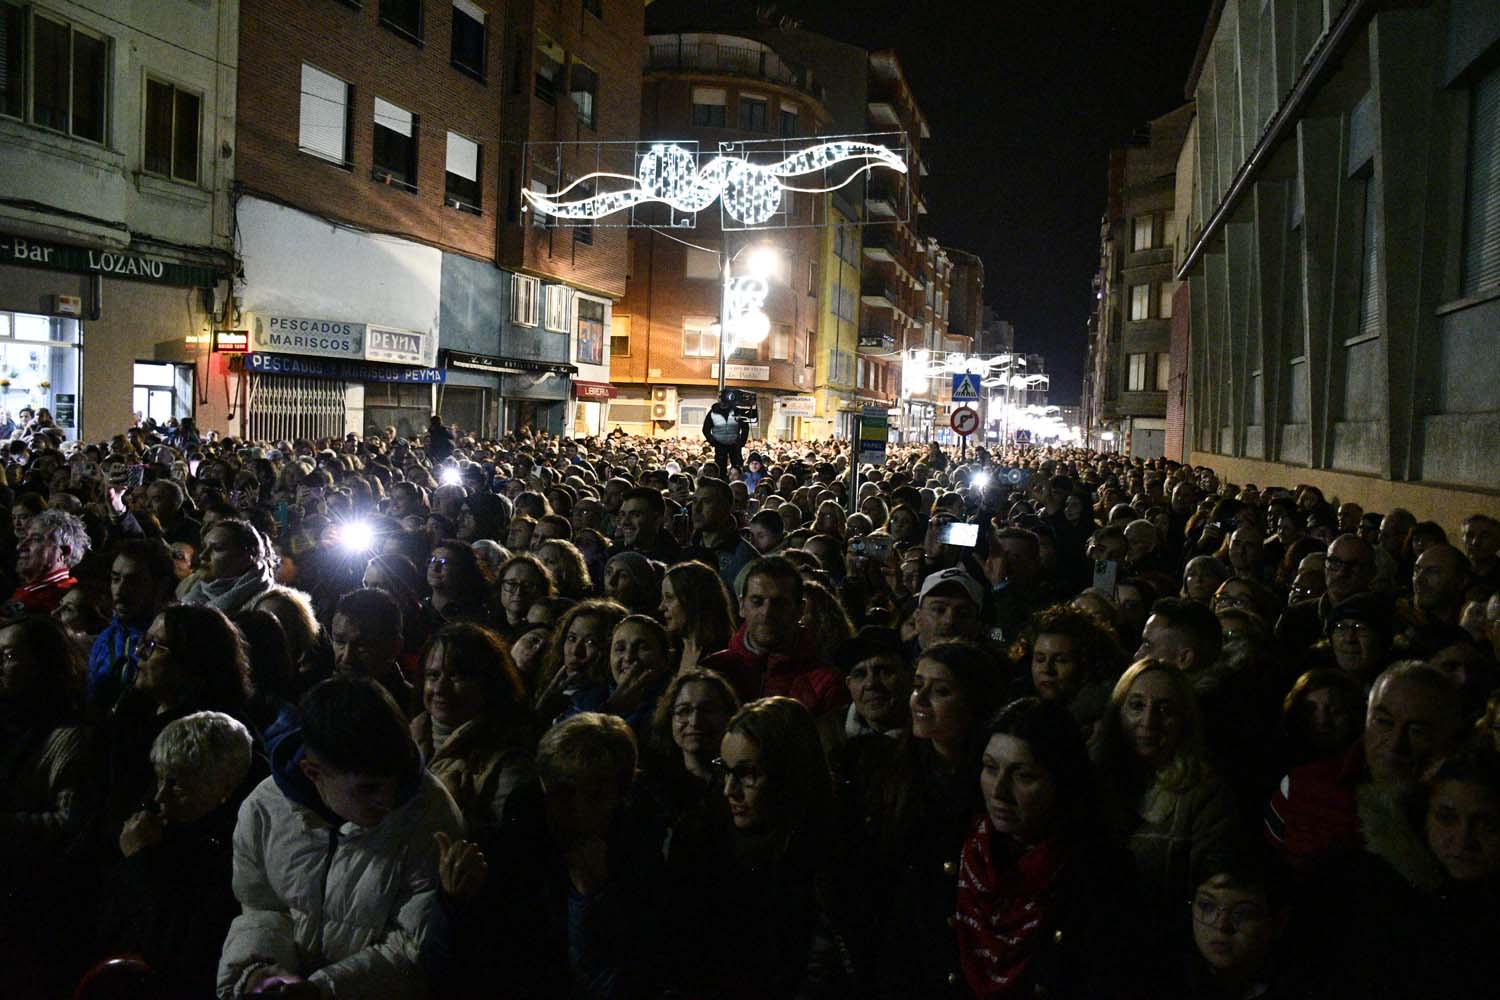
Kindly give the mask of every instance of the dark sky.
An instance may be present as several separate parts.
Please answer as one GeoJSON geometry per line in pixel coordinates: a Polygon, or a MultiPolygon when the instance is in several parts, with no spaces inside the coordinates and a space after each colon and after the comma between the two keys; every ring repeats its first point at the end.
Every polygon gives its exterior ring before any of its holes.
{"type": "MultiPolygon", "coordinates": [[[[930,211],[928,232],[944,243],[980,254],[986,266],[986,301],[1016,325],[1018,348],[1046,355],[1054,404],[1077,404],[1086,354],[1086,322],[1092,306],[1091,279],[1098,266],[1098,223],[1104,209],[1108,149],[1125,144],[1138,127],[1182,104],[1185,83],[1212,0],[855,0],[781,0],[776,9],[801,20],[803,28],[869,49],[894,48],[932,131],[922,150],[931,174],[923,181],[930,211]]],[[[748,6],[725,0],[702,0],[690,5],[710,14],[748,6]]],[[[658,0],[662,8],[682,9],[676,0],[658,0]]]]}

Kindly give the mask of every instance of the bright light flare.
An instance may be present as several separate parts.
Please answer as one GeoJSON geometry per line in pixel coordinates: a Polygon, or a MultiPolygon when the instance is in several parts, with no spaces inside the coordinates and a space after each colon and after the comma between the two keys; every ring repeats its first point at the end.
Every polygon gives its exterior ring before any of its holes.
{"type": "Polygon", "coordinates": [[[374,547],[375,539],[374,529],[366,520],[345,522],[339,529],[339,545],[344,549],[352,553],[366,553],[374,547]]]}
{"type": "Polygon", "coordinates": [[[442,470],[439,476],[440,485],[447,486],[461,485],[462,481],[462,475],[459,469],[455,467],[449,467],[442,470]]]}
{"type": "Polygon", "coordinates": [[[991,477],[989,473],[980,471],[974,474],[970,480],[970,485],[977,488],[983,488],[989,485],[991,481],[991,477]]]}

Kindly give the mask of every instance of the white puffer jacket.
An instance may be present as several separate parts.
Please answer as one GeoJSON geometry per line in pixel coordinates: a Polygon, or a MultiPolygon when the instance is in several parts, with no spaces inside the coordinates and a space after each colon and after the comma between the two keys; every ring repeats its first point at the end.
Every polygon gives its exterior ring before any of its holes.
{"type": "Polygon", "coordinates": [[[308,978],[327,997],[370,998],[418,998],[425,995],[425,978],[417,963],[436,908],[438,891],[436,831],[459,839],[463,830],[460,814],[446,789],[424,769],[410,798],[375,827],[368,830],[348,822],[336,827],[315,810],[290,799],[272,775],[261,782],[242,804],[234,836],[233,888],[243,912],[231,923],[219,964],[218,993],[223,999],[243,996],[250,975],[270,964],[308,978]]]}

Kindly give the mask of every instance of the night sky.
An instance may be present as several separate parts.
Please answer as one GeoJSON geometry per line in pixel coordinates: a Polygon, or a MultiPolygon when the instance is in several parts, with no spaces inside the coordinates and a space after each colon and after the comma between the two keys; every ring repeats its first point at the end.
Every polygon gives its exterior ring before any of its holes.
{"type": "MultiPolygon", "coordinates": [[[[1098,266],[1098,223],[1104,209],[1108,149],[1126,144],[1136,128],[1182,104],[1185,83],[1212,0],[930,0],[926,2],[782,0],[775,9],[800,20],[803,28],[869,49],[894,48],[933,133],[922,149],[931,174],[925,181],[931,233],[945,244],[978,253],[986,265],[986,302],[1016,325],[1018,349],[1045,354],[1054,404],[1077,404],[1085,360],[1092,277],[1098,266]]],[[[748,7],[728,0],[659,0],[648,9],[648,29],[658,16],[696,8],[706,15],[748,7]]]]}

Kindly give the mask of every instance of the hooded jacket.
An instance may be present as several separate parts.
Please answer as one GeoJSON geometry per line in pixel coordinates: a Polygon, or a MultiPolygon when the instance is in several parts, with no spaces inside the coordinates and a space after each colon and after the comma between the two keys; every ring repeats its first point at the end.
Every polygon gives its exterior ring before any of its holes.
{"type": "Polygon", "coordinates": [[[817,716],[848,703],[849,697],[847,689],[833,668],[822,662],[814,634],[800,625],[791,650],[785,653],[759,652],[751,649],[746,640],[747,626],[741,626],[731,638],[728,648],[706,658],[701,666],[725,674],[743,701],[775,696],[786,696],[799,701],[817,716]]]}
{"type": "Polygon", "coordinates": [[[271,964],[305,977],[327,997],[424,997],[426,985],[417,960],[432,926],[438,891],[436,831],[459,840],[464,826],[451,796],[413,753],[413,770],[403,782],[397,807],[374,828],[363,828],[331,814],[298,766],[304,752],[299,730],[288,734],[272,749],[272,775],[260,783],[241,806],[234,835],[233,890],[243,910],[230,927],[219,962],[218,994],[222,999],[243,996],[251,975],[271,964]]]}

